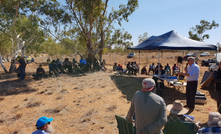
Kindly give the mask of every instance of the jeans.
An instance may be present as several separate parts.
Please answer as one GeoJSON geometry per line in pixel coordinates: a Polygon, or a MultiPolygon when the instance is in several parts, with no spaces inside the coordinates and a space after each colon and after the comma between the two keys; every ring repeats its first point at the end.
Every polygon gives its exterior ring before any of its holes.
{"type": "Polygon", "coordinates": [[[21,81],[24,80],[25,76],[25,68],[21,68],[20,66],[20,79],[21,81]]]}

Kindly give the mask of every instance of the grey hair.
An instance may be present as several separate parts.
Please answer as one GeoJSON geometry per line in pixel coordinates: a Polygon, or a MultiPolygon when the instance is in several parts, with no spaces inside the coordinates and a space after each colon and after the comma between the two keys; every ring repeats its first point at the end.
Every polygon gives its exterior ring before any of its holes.
{"type": "Polygon", "coordinates": [[[188,57],[188,60],[192,60],[195,61],[195,58],[193,57],[188,57]]]}

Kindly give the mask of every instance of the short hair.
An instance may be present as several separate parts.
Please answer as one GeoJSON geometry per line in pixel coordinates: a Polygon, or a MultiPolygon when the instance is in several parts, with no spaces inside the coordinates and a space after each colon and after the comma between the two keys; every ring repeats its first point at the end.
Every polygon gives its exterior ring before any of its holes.
{"type": "Polygon", "coordinates": [[[195,61],[195,58],[193,57],[188,57],[188,60],[192,60],[195,61]]]}

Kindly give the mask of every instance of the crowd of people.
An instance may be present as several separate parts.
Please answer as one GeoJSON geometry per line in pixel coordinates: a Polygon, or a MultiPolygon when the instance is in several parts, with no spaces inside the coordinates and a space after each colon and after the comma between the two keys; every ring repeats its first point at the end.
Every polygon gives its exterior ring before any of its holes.
{"type": "Polygon", "coordinates": [[[127,66],[126,64],[126,69],[123,69],[123,65],[119,64],[117,66],[117,63],[114,63],[113,67],[113,71],[117,71],[120,75],[121,74],[136,75],[139,71],[139,67],[137,63],[135,62],[137,61],[131,61],[133,62],[128,62],[127,66]]]}
{"type": "MultiPolygon", "coordinates": [[[[159,62],[158,64],[156,67],[154,63],[153,62],[150,66],[149,64],[149,68],[147,71],[147,66],[143,66],[143,68],[141,70],[141,74],[145,74],[147,75],[151,73],[152,71],[152,74],[158,74],[158,65],[160,66],[160,74],[165,74],[172,75],[176,74],[176,72],[180,72],[180,67],[178,65],[174,64],[171,69],[168,62],[164,68],[159,62]],[[172,71],[172,74],[171,73],[172,71]]],[[[119,64],[117,66],[117,63],[114,63],[113,67],[113,71],[116,71],[120,73],[121,74],[125,74],[134,75],[132,74],[137,75],[135,74],[139,73],[139,67],[137,63],[135,62],[137,61],[131,61],[133,62],[128,62],[126,66],[126,69],[123,68],[123,65],[119,64]]]]}
{"type": "MultiPolygon", "coordinates": [[[[145,78],[142,82],[142,89],[136,92],[132,98],[130,107],[126,117],[127,121],[130,122],[134,121],[136,129],[136,134],[163,134],[162,128],[166,125],[167,122],[177,122],[182,123],[189,122],[194,124],[194,132],[200,134],[216,134],[221,133],[221,102],[220,95],[221,71],[221,61],[219,64],[219,69],[214,72],[213,76],[216,83],[217,100],[217,104],[218,112],[210,112],[208,116],[207,127],[201,127],[191,116],[187,115],[192,112],[195,108],[195,94],[196,94],[199,75],[199,66],[195,63],[195,59],[193,57],[189,57],[187,61],[189,66],[184,68],[184,72],[177,72],[177,75],[182,75],[187,77],[186,96],[186,104],[188,105],[183,105],[182,101],[178,100],[174,100],[173,104],[166,104],[163,98],[155,93],[154,87],[156,86],[154,79],[150,78],[145,78]],[[171,113],[167,114],[167,111],[171,113]]],[[[52,133],[53,129],[51,122],[53,118],[42,117],[37,120],[36,126],[37,130],[31,134],[43,134],[52,133]]],[[[138,72],[135,67],[139,67],[135,62],[128,62],[127,66],[127,70],[124,70],[120,64],[114,63],[113,70],[123,73],[133,74],[138,72]]],[[[154,74],[158,74],[158,66],[163,75],[170,67],[168,63],[165,67],[165,70],[163,70],[163,66],[159,64],[155,67],[153,62],[151,66],[155,68],[154,74]]],[[[69,68],[71,64],[67,58],[63,63],[63,69],[65,70],[72,71],[73,68],[69,68]]],[[[37,76],[45,74],[45,71],[40,64],[36,72],[37,76]]],[[[87,65],[87,60],[81,59],[80,64],[87,65]]],[[[53,61],[48,65],[52,64],[61,63],[57,61],[53,61]]],[[[179,68],[175,63],[172,69],[179,68]]],[[[147,70],[142,68],[144,74],[147,74],[147,70]]],[[[74,59],[72,63],[77,63],[74,59]]],[[[102,64],[105,65],[105,63],[102,64]]]]}
{"type": "MultiPolygon", "coordinates": [[[[75,59],[75,58],[71,61],[70,62],[69,58],[65,58],[63,62],[58,58],[56,60],[52,60],[52,62],[49,57],[47,60],[47,62],[49,66],[49,76],[51,76],[55,75],[56,77],[62,74],[70,74],[74,73],[75,74],[80,73],[84,73],[90,71],[88,70],[94,71],[98,71],[100,70],[105,71],[108,69],[104,66],[106,65],[106,61],[104,60],[100,64],[100,61],[95,58],[92,63],[89,59],[90,58],[84,59],[82,56],[80,60],[78,63],[75,59]]],[[[38,69],[37,67],[36,75],[35,73],[33,76],[34,77],[37,79],[44,77],[45,73],[44,68],[43,70],[42,65],[40,65],[38,69]]]]}

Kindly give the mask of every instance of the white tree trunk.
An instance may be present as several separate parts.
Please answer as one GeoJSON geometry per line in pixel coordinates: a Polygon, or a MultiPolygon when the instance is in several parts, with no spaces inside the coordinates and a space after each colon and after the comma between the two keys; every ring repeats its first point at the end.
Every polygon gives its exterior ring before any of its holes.
{"type": "Polygon", "coordinates": [[[8,72],[3,63],[2,57],[0,53],[0,63],[2,67],[6,74],[8,72]]]}
{"type": "Polygon", "coordinates": [[[21,52],[21,56],[24,57],[25,55],[25,50],[27,49],[23,48],[22,48],[21,52]]]}

